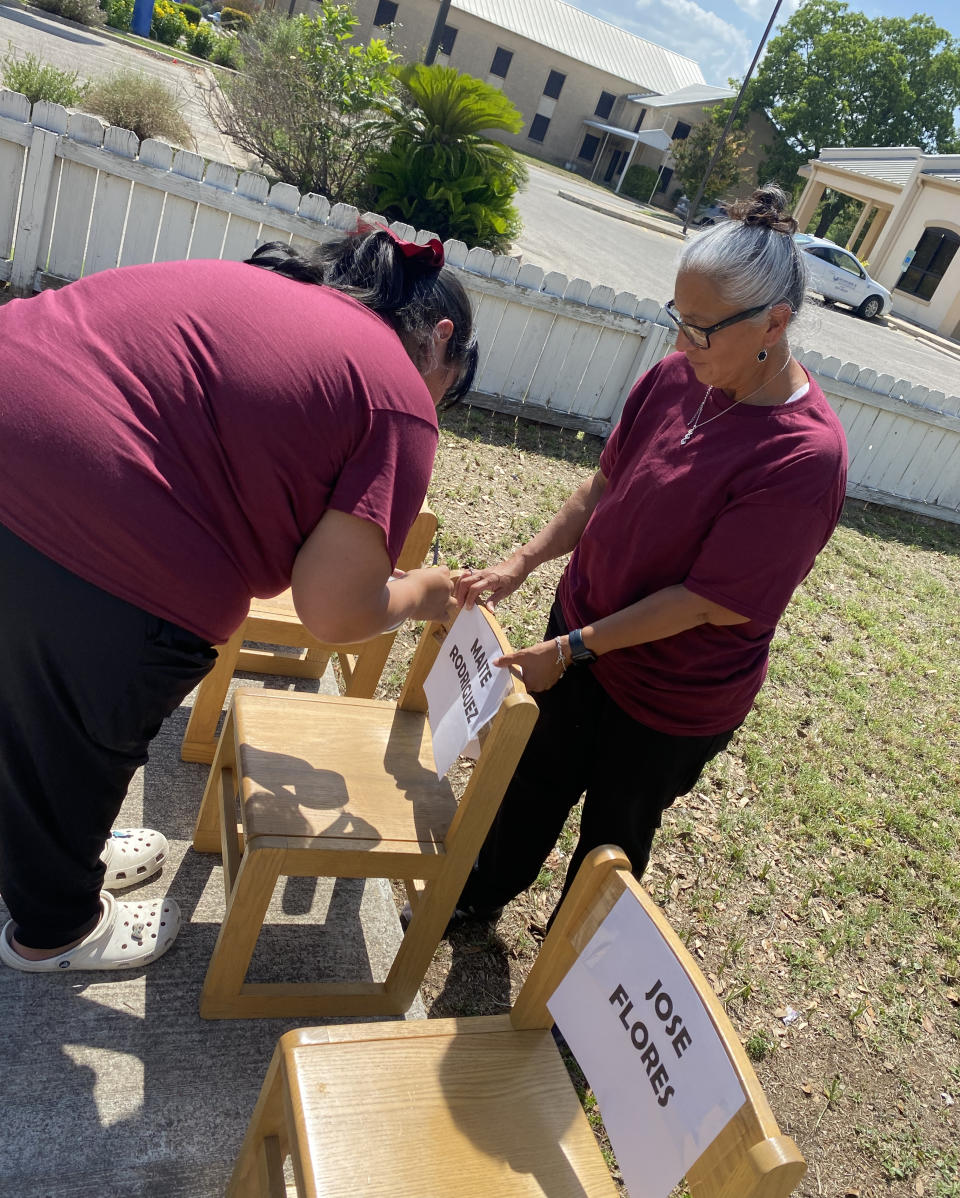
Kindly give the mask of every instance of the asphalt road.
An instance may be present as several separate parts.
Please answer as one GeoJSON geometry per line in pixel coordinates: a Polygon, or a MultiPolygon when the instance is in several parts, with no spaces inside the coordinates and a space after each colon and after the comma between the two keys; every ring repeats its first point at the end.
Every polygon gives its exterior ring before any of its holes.
{"type": "Polygon", "coordinates": [[[204,97],[213,80],[210,71],[192,64],[177,63],[75,25],[63,23],[36,10],[0,3],[0,51],[19,59],[31,53],[59,69],[78,71],[82,79],[89,80],[121,70],[133,70],[160,80],[172,90],[194,135],[197,152],[208,158],[244,167],[248,158],[219,133],[207,114],[204,97]]]}
{"type": "MultiPolygon", "coordinates": [[[[585,187],[556,172],[532,166],[529,185],[517,203],[525,226],[516,246],[524,261],[577,278],[661,301],[671,298],[681,241],[667,235],[636,226],[561,198],[558,191],[573,191],[601,202],[617,203],[609,193],[585,187]]],[[[930,346],[881,321],[864,322],[847,309],[827,307],[810,296],[790,335],[795,345],[865,367],[952,395],[960,395],[960,359],[930,346]]]]}

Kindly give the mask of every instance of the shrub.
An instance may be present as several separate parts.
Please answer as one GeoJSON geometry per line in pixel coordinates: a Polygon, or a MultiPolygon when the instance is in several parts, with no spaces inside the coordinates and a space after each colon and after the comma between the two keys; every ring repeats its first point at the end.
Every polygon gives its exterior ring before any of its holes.
{"type": "Polygon", "coordinates": [[[191,54],[201,58],[210,58],[220,39],[210,23],[203,23],[196,26],[188,38],[188,48],[191,54]]]}
{"type": "Polygon", "coordinates": [[[78,71],[64,71],[45,63],[37,56],[30,54],[19,60],[8,54],[0,63],[4,86],[10,90],[24,94],[32,105],[40,101],[48,101],[61,104],[67,107],[78,107],[82,101],[87,85],[79,81],[78,71]]]}
{"type": "Polygon", "coordinates": [[[315,8],[315,17],[278,18],[268,14],[259,19],[251,36],[243,38],[244,71],[223,81],[222,90],[211,94],[209,110],[219,129],[244,149],[257,156],[279,180],[294,185],[302,192],[316,192],[336,201],[357,202],[357,188],[382,143],[367,117],[373,112],[373,102],[393,89],[390,65],[395,55],[377,38],[364,45],[353,42],[352,33],[358,22],[350,7],[326,1],[315,8]]]}
{"type": "MultiPolygon", "coordinates": [[[[230,6],[233,10],[248,14],[251,18],[255,18],[259,14],[263,6],[259,0],[233,0],[230,6]]],[[[222,8],[223,4],[218,4],[218,7],[222,8]]]]}
{"type": "Polygon", "coordinates": [[[129,30],[131,25],[134,7],[134,0],[108,0],[106,7],[106,19],[109,26],[122,30],[129,30]]]}
{"type": "Polygon", "coordinates": [[[225,29],[235,30],[241,32],[251,27],[253,23],[251,16],[247,13],[231,7],[225,6],[221,11],[221,27],[225,29]]]}
{"type": "Polygon", "coordinates": [[[658,171],[652,167],[635,163],[627,170],[620,188],[620,194],[647,203],[650,199],[657,181],[658,171]]]}
{"type": "Polygon", "coordinates": [[[37,6],[45,10],[81,24],[93,27],[104,25],[106,19],[105,14],[101,11],[98,0],[36,0],[37,6]]]}
{"type": "Polygon", "coordinates": [[[85,106],[91,112],[101,116],[113,125],[132,130],[141,139],[158,138],[177,145],[187,145],[194,142],[175,95],[158,80],[147,78],[134,71],[122,71],[110,76],[93,81],[85,98],[85,106]]]}
{"type": "Polygon", "coordinates": [[[244,62],[239,39],[236,37],[227,35],[218,37],[210,57],[214,63],[236,70],[241,70],[244,62]]]}
{"type": "Polygon", "coordinates": [[[200,9],[193,4],[185,3],[178,3],[177,6],[187,21],[192,26],[198,26],[201,15],[200,9]]]}
{"type": "Polygon", "coordinates": [[[520,229],[520,219],[512,199],[527,177],[526,169],[515,151],[488,136],[491,130],[517,132],[522,125],[522,115],[501,92],[482,81],[448,67],[414,64],[402,66],[395,72],[406,94],[381,104],[388,116],[378,125],[386,146],[366,181],[374,191],[371,207],[389,218],[399,218],[419,228],[435,230],[442,240],[453,237],[470,244],[504,252],[520,229]]]}
{"type": "Polygon", "coordinates": [[[186,18],[177,5],[170,0],[156,0],[151,26],[151,37],[167,45],[176,45],[182,37],[188,35],[190,28],[186,18]]]}

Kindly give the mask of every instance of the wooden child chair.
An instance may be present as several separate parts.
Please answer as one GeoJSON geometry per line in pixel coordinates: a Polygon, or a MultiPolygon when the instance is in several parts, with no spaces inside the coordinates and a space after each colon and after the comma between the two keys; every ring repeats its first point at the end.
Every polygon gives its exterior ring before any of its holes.
{"type": "MultiPolygon", "coordinates": [[[[481,739],[481,751],[459,805],[447,780],[436,778],[423,685],[447,630],[436,622],[425,627],[398,703],[266,690],[237,690],[219,741],[195,830],[194,847],[200,851],[222,851],[227,908],[202,991],[201,1015],[206,1018],[396,1014],[405,1012],[413,1001],[538,715],[536,705],[517,677],[481,739]],[[280,876],[386,877],[405,881],[413,913],[386,981],[247,984],[245,977],[271,895],[280,876]]],[[[506,653],[510,647],[492,615],[483,613],[506,653]]]]}
{"type": "MultiPolygon", "coordinates": [[[[334,645],[319,641],[306,630],[295,611],[290,589],[271,599],[253,599],[247,619],[227,643],[218,646],[218,658],[213,668],[199,686],[180,748],[183,761],[211,763],[216,749],[216,731],[231,678],[237,670],[291,677],[320,678],[332,654],[338,655],[348,697],[372,698],[398,631],[390,631],[363,643],[334,645]],[[301,650],[296,656],[244,645],[246,641],[301,650]]],[[[436,534],[437,517],[425,504],[410,530],[398,557],[397,568],[408,571],[421,567],[436,534]]]]}
{"type": "Polygon", "coordinates": [[[278,1042],[228,1188],[228,1198],[285,1195],[283,1161],[290,1155],[299,1198],[352,1198],[356,1195],[425,1198],[513,1198],[520,1195],[556,1198],[613,1198],[617,1192],[553,1038],[547,1002],[621,895],[642,906],[694,985],[743,1090],[745,1101],[686,1173],[691,1198],[785,1198],[798,1186],[806,1167],[793,1139],[782,1135],[739,1040],[709,984],[661,912],[629,873],[629,863],[621,850],[608,846],[594,851],[583,864],[510,1014],[468,1018],[330,1026],[289,1031],[278,1042]]]}

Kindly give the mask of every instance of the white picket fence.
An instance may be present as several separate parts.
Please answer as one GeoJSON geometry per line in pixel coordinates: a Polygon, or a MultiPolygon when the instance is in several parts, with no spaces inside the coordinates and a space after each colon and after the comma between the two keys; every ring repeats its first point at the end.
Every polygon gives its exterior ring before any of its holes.
{"type": "MultiPolygon", "coordinates": [[[[0,277],[22,296],[118,265],[189,258],[245,258],[264,240],[283,240],[305,248],[356,227],[358,211],[265,179],[147,139],[141,144],[131,132],[106,125],[98,119],[41,101],[32,109],[23,95],[0,91],[0,277]]],[[[604,436],[617,420],[631,383],[674,347],[674,333],[658,302],[550,272],[456,242],[446,243],[447,261],[459,270],[475,307],[481,358],[472,403],[604,436]]],[[[811,352],[797,352],[834,404],[847,432],[850,454],[849,494],[960,522],[960,399],[811,352]]],[[[431,234],[394,224],[406,236],[425,241],[431,234]]]]}

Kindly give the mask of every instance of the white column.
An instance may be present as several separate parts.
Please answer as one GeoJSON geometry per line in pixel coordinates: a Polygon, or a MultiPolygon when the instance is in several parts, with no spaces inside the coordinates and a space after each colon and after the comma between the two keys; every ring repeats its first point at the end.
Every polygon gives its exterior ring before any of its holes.
{"type": "Polygon", "coordinates": [[[852,251],[866,220],[868,214],[873,206],[871,202],[865,202],[856,224],[844,247],[852,251]]]}
{"type": "Polygon", "coordinates": [[[624,180],[626,173],[630,166],[638,144],[638,140],[633,140],[627,159],[619,176],[615,190],[615,193],[619,194],[623,180],[624,180]]]}

